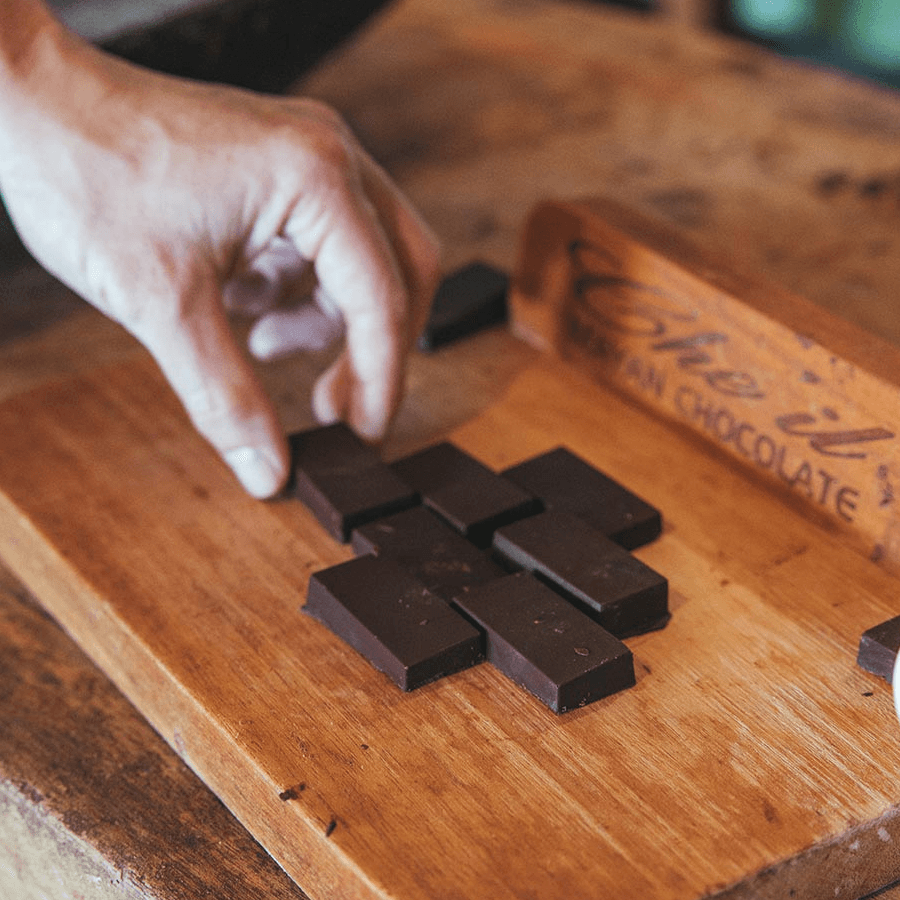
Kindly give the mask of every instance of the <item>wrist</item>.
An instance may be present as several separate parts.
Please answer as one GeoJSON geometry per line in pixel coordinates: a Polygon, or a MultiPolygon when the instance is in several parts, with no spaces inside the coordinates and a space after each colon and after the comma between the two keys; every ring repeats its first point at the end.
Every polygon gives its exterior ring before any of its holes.
{"type": "Polygon", "coordinates": [[[28,82],[43,58],[57,51],[63,28],[41,0],[0,0],[0,73],[0,94],[5,94],[28,82]]]}
{"type": "Polygon", "coordinates": [[[80,61],[83,42],[63,26],[41,0],[0,0],[0,193],[7,177],[24,154],[34,154],[40,141],[54,137],[48,123],[55,121],[63,124],[83,100],[83,80],[80,71],[86,68],[80,61]]]}

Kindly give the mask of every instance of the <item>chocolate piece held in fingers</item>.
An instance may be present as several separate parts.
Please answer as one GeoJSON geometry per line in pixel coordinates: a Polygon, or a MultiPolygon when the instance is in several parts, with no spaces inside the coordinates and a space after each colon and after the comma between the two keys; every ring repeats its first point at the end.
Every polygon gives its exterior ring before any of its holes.
{"type": "Polygon", "coordinates": [[[289,438],[292,461],[292,480],[289,491],[306,505],[329,532],[340,541],[347,542],[354,527],[414,505],[419,501],[415,490],[402,481],[379,457],[375,450],[366,444],[343,423],[292,434],[289,438]]]}

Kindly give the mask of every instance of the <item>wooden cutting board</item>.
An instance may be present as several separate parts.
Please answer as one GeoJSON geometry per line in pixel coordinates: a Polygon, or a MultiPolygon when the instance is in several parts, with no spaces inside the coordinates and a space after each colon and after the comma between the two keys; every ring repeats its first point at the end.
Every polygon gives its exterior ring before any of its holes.
{"type": "Polygon", "coordinates": [[[633,689],[559,717],[484,664],[406,695],[301,610],[309,572],[348,557],[297,501],[256,502],[245,495],[189,424],[150,360],[143,359],[46,386],[0,405],[0,554],[186,761],[313,898],[425,899],[540,898],[858,897],[900,874],[900,733],[887,686],[854,666],[859,634],[899,611],[898,581],[848,542],[845,532],[779,493],[709,442],[548,355],[525,365],[501,397],[449,436],[484,462],[499,468],[563,443],[662,508],[664,535],[636,555],[670,579],[672,620],[664,630],[632,639],[638,682],[633,689]]]}

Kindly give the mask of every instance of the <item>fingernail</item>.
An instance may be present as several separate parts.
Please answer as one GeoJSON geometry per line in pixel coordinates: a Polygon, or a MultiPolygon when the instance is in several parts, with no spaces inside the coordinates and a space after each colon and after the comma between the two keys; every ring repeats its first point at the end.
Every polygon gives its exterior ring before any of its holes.
{"type": "Polygon", "coordinates": [[[386,426],[382,420],[371,418],[360,418],[351,423],[353,428],[362,439],[370,443],[379,443],[385,438],[386,426]]]}
{"type": "Polygon", "coordinates": [[[224,459],[248,493],[255,497],[262,499],[272,496],[281,486],[281,469],[276,460],[265,448],[243,447],[224,453],[224,459]]]}

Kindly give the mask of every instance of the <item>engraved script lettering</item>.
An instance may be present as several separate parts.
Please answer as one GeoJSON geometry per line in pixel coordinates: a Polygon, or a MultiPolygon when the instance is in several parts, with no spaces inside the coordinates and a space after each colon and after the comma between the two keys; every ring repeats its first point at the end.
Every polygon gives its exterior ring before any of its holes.
{"type": "Polygon", "coordinates": [[[678,294],[628,278],[622,261],[609,250],[576,240],[568,247],[571,267],[570,294],[564,315],[564,333],[569,345],[615,369],[633,388],[674,409],[677,415],[759,469],[765,470],[792,489],[846,521],[854,520],[862,495],[857,487],[843,482],[838,470],[813,461],[817,456],[836,459],[865,460],[873,443],[895,439],[895,433],[884,427],[844,427],[839,413],[826,406],[816,415],[806,411],[776,414],[761,421],[754,403],[769,396],[763,385],[772,384],[772,373],[763,372],[761,376],[728,364],[732,338],[726,331],[699,328],[700,313],[678,294]],[[743,415],[734,401],[750,402],[743,415]]]}
{"type": "MultiPolygon", "coordinates": [[[[865,459],[866,453],[859,449],[842,452],[833,448],[895,438],[895,433],[880,427],[864,429],[837,431],[805,430],[796,426],[811,425],[816,424],[817,418],[809,414],[800,412],[776,417],[775,424],[784,432],[791,435],[808,437],[810,446],[824,455],[855,459],[865,459]]],[[[834,412],[828,418],[835,418],[834,412]]]]}

